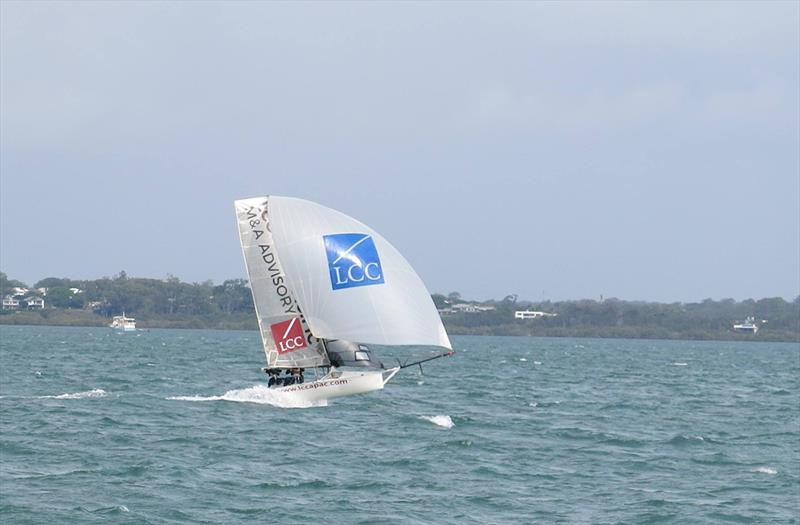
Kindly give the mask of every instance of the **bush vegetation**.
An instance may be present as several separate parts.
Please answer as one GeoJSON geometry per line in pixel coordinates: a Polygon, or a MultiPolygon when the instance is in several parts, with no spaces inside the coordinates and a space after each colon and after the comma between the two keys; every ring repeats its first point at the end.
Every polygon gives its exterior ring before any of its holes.
{"type": "MultiPolygon", "coordinates": [[[[438,309],[446,310],[459,302],[494,308],[488,311],[447,313],[441,317],[451,334],[464,334],[689,339],[724,339],[800,341],[800,296],[791,302],[778,297],[757,300],[709,299],[696,303],[661,303],[607,299],[602,301],[588,300],[530,302],[520,301],[512,294],[502,299],[479,302],[463,300],[457,291],[446,295],[433,293],[432,298],[438,309]],[[750,316],[767,321],[756,335],[732,332],[732,324],[750,316]],[[514,319],[514,311],[526,309],[551,313],[556,316],[525,320],[514,319]]],[[[111,316],[123,313],[136,317],[140,327],[257,329],[251,292],[245,279],[231,279],[216,285],[212,282],[186,283],[171,275],[165,279],[133,278],[121,272],[115,276],[92,280],[49,277],[34,283],[33,288],[46,288],[45,309],[38,311],[1,311],[0,324],[41,324],[103,326],[108,324],[111,316]]],[[[0,296],[5,297],[13,287],[26,287],[24,283],[10,279],[0,271],[0,296]]]]}

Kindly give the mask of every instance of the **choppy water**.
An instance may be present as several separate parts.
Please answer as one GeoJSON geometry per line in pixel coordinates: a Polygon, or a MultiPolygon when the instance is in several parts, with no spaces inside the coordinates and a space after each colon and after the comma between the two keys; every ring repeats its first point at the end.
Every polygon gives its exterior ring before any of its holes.
{"type": "Polygon", "coordinates": [[[796,344],[478,337],[453,337],[458,356],[430,363],[424,376],[405,370],[382,392],[331,401],[329,406],[290,409],[273,406],[274,396],[261,386],[261,356],[256,332],[157,330],[133,335],[88,328],[0,327],[0,523],[326,523],[330,524],[687,523],[800,523],[800,348],[796,344]]]}

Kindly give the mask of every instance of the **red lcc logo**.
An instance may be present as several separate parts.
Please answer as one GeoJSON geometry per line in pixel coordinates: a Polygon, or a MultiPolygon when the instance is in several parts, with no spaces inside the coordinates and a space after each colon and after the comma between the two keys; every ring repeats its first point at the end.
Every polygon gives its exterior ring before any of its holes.
{"type": "Polygon", "coordinates": [[[307,347],[307,344],[304,335],[300,318],[296,317],[289,320],[281,322],[271,325],[272,334],[279,354],[283,354],[307,347]]]}

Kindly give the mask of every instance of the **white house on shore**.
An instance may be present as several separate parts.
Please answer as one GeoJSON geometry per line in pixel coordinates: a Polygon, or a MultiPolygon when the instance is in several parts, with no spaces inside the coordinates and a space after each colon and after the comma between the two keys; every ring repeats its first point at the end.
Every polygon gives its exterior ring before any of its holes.
{"type": "Polygon", "coordinates": [[[451,309],[455,312],[475,313],[494,310],[496,308],[493,306],[484,306],[475,304],[465,303],[460,303],[451,305],[451,309]]]}
{"type": "Polygon", "coordinates": [[[8,295],[2,299],[2,309],[7,310],[16,310],[22,307],[26,307],[29,309],[44,309],[44,299],[40,297],[31,296],[21,300],[18,296],[8,295]]]}
{"type": "Polygon", "coordinates": [[[467,303],[457,303],[459,304],[454,304],[446,308],[438,309],[439,314],[446,315],[456,313],[477,313],[495,310],[495,306],[489,306],[467,303]]]}
{"type": "Polygon", "coordinates": [[[554,317],[558,314],[536,311],[524,310],[526,311],[515,311],[515,319],[533,319],[549,317],[554,317]]]}
{"type": "Polygon", "coordinates": [[[32,296],[25,299],[26,304],[27,302],[28,309],[44,309],[45,304],[43,298],[34,296],[32,296]]]}
{"type": "Polygon", "coordinates": [[[20,305],[20,301],[16,297],[11,295],[8,295],[2,299],[2,309],[5,310],[18,309],[20,305]]]}

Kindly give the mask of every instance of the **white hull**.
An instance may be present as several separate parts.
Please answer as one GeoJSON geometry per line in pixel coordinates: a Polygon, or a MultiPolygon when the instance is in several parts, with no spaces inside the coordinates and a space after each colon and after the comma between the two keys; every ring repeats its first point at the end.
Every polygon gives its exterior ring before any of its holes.
{"type": "Polygon", "coordinates": [[[122,316],[114,316],[112,322],[109,327],[119,332],[136,332],[135,318],[130,318],[125,316],[124,311],[122,316]]]}
{"type": "Polygon", "coordinates": [[[759,329],[759,324],[756,323],[754,317],[750,316],[744,322],[733,325],[733,330],[737,332],[756,334],[759,329]]]}
{"type": "Polygon", "coordinates": [[[274,391],[289,396],[299,401],[311,402],[364,393],[382,389],[387,382],[398,372],[400,368],[394,368],[384,371],[334,371],[315,381],[283,387],[275,388],[274,391]]]}

